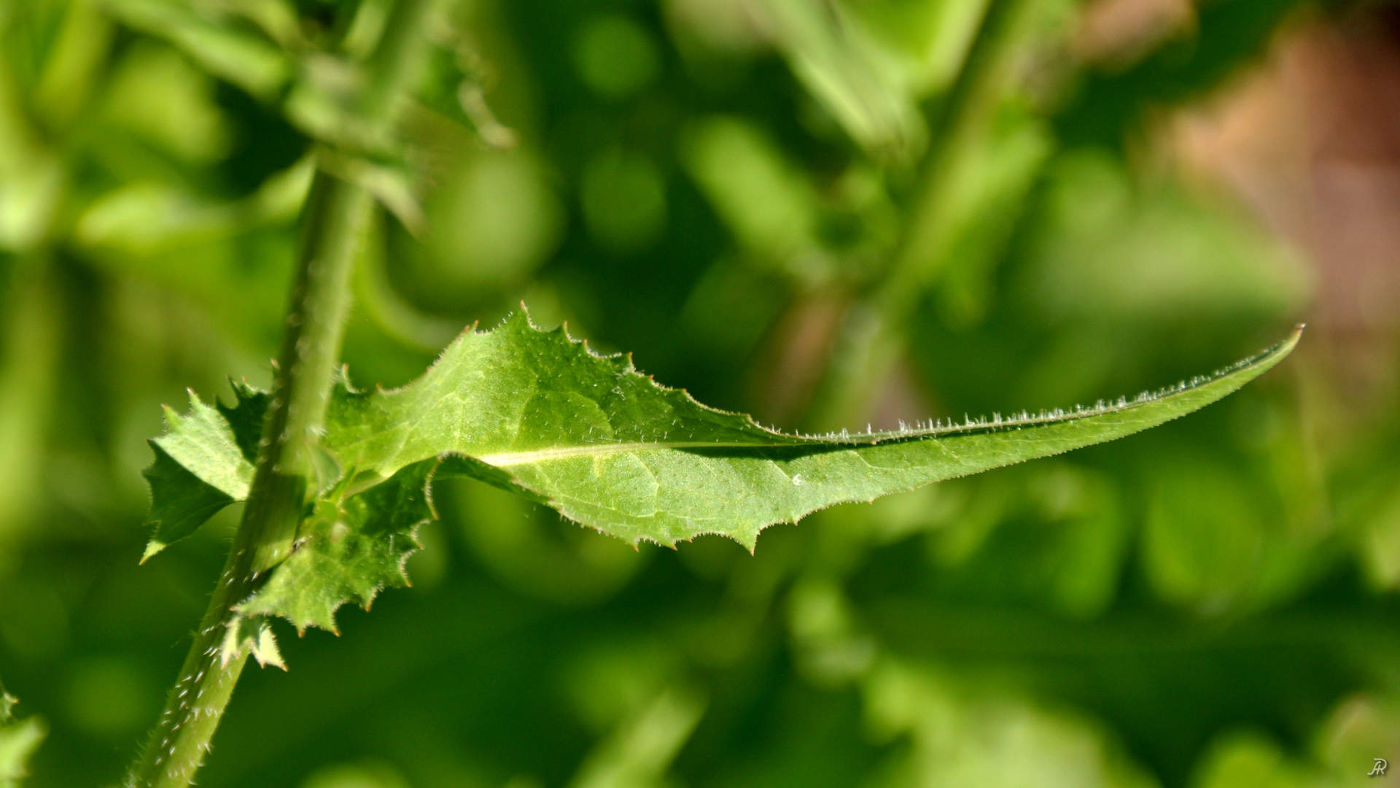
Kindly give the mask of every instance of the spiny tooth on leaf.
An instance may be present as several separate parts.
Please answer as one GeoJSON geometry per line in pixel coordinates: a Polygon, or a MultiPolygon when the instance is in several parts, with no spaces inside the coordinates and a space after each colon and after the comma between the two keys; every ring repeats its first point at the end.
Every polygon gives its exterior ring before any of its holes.
{"type": "MultiPolygon", "coordinates": [[[[161,541],[155,538],[151,538],[148,542],[138,563],[143,564],[152,557],[165,549],[168,545],[161,541]]],[[[158,526],[158,520],[154,525],[158,526]]]]}
{"type": "Polygon", "coordinates": [[[257,637],[251,649],[251,654],[258,662],[260,666],[274,665],[285,671],[287,668],[276,642],[275,636],[268,622],[264,621],[259,628],[257,637]]]}
{"type": "Polygon", "coordinates": [[[262,666],[273,665],[286,671],[287,667],[278,647],[268,619],[261,617],[252,618],[235,615],[226,625],[224,638],[220,647],[220,661],[223,668],[244,654],[251,656],[262,666]]]}

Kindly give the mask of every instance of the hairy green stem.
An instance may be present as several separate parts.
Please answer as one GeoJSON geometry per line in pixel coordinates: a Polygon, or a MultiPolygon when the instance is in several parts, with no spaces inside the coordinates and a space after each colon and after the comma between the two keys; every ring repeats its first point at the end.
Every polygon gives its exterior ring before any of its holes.
{"type": "Polygon", "coordinates": [[[128,775],[126,786],[187,786],[198,769],[248,656],[241,648],[226,654],[223,646],[230,611],[255,588],[259,576],[290,554],[309,490],[315,486],[315,452],[342,340],[349,278],[359,233],[372,203],[363,188],[318,171],[306,209],[301,260],[262,441],[257,469],[233,547],[166,706],[141,756],[128,775]]]}
{"type": "MultiPolygon", "coordinates": [[[[144,749],[125,777],[129,788],[181,788],[190,784],[203,759],[248,656],[244,648],[224,649],[231,610],[255,589],[261,576],[289,556],[308,500],[318,486],[319,441],[343,337],[353,263],[374,201],[364,187],[320,168],[315,176],[303,217],[304,227],[298,267],[254,479],[234,543],[173,689],[144,749]]],[[[372,136],[380,135],[392,125],[398,97],[411,70],[408,60],[418,55],[416,43],[432,0],[409,0],[395,4],[377,52],[371,57],[360,107],[361,117],[372,136]]]]}
{"type": "Polygon", "coordinates": [[[341,180],[322,170],[315,175],[306,210],[301,265],[291,302],[263,434],[258,464],[240,530],[252,552],[251,569],[255,575],[276,566],[290,554],[308,491],[317,485],[316,453],[340,349],[348,300],[351,268],[372,202],[364,188],[341,180]]]}
{"type": "Polygon", "coordinates": [[[946,248],[955,220],[951,213],[994,111],[1006,92],[1017,52],[1035,3],[1025,0],[991,0],[970,50],[942,109],[932,121],[932,144],[920,167],[919,188],[912,201],[893,260],[878,286],[851,307],[811,418],[815,428],[827,428],[862,415],[873,383],[885,377],[898,359],[901,346],[897,335],[908,321],[920,297],[947,262],[946,248]]]}

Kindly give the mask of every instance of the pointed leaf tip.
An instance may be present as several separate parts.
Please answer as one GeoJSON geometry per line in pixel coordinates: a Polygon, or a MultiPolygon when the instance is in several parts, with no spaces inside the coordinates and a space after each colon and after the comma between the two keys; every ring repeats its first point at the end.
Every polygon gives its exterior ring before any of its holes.
{"type": "Polygon", "coordinates": [[[137,565],[144,565],[148,560],[162,551],[168,546],[164,543],[154,538],[149,540],[137,565]]]}

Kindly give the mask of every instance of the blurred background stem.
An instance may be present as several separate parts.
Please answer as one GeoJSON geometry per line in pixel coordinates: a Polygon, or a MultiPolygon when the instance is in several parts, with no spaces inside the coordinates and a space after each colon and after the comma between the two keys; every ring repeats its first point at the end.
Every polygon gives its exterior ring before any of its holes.
{"type": "Polygon", "coordinates": [[[48,428],[62,342],[61,327],[56,319],[56,296],[48,269],[47,253],[37,251],[19,259],[8,283],[7,301],[14,306],[4,312],[0,327],[0,379],[8,382],[0,391],[0,473],[9,482],[0,486],[0,564],[9,553],[5,548],[13,540],[18,541],[17,530],[22,527],[36,500],[34,491],[40,482],[41,467],[31,461],[43,445],[48,428]]]}
{"type": "Polygon", "coordinates": [[[948,263],[948,248],[959,193],[979,157],[977,148],[986,144],[987,128],[996,109],[1009,90],[1035,4],[1024,0],[995,0],[986,6],[975,40],[946,99],[938,107],[930,124],[930,145],[919,166],[918,182],[904,218],[897,249],[883,277],[848,310],[825,377],[818,390],[809,421],[817,429],[833,429],[869,415],[872,400],[904,351],[904,328],[921,299],[948,263]]]}

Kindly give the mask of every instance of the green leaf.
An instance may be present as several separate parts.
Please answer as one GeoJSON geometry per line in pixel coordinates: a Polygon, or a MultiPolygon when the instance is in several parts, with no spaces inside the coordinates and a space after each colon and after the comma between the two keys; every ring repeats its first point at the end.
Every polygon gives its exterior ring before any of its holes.
{"type": "Polygon", "coordinates": [[[269,619],[264,616],[248,616],[236,614],[226,623],[225,636],[220,646],[221,662],[225,667],[239,654],[245,652],[258,661],[261,666],[273,665],[286,671],[286,666],[277,644],[269,619]]]}
{"type": "Polygon", "coordinates": [[[323,499],[301,527],[292,555],[270,573],[267,581],[236,609],[244,617],[278,615],[288,618],[300,632],[311,625],[335,632],[334,611],[341,605],[351,601],[368,609],[377,592],[385,587],[409,585],[403,564],[420,545],[415,535],[420,525],[434,518],[428,495],[429,480],[438,464],[435,459],[409,465],[388,480],[342,500],[323,499]]]}
{"type": "Polygon", "coordinates": [[[664,388],[635,371],[628,357],[596,355],[560,330],[539,332],[522,313],[492,332],[463,334],[422,378],[397,391],[360,394],[345,392],[333,399],[324,444],[343,468],[386,476],[411,463],[448,453],[463,459],[453,470],[534,496],[573,520],[634,543],[644,539],[666,545],[710,533],[726,535],[753,549],[759,530],[776,522],[794,522],[811,512],[840,503],[866,501],[926,484],[1100,443],[1160,424],[1222,398],[1269,368],[1290,352],[1299,334],[1222,372],[1159,392],[1073,410],[859,435],[796,436],[761,427],[748,417],[704,407],[682,391],[664,388]]]}
{"type": "Polygon", "coordinates": [[[230,382],[235,394],[235,405],[230,408],[216,401],[215,407],[229,424],[236,444],[243,457],[250,463],[256,462],[264,417],[268,407],[269,395],[243,382],[231,380],[230,382]]]}
{"type": "MultiPolygon", "coordinates": [[[[1219,373],[1151,394],[1072,410],[864,434],[792,435],[762,427],[746,416],[712,409],[635,371],[628,357],[598,355],[560,329],[540,331],[521,313],[492,331],[463,333],[421,378],[396,391],[357,392],[338,384],[331,400],[322,446],[341,474],[315,503],[288,560],[271,570],[263,583],[237,610],[246,620],[230,633],[229,648],[257,647],[260,617],[282,615],[299,627],[335,629],[334,610],[348,601],[368,605],[380,588],[407,583],[402,564],[416,547],[415,530],[433,516],[426,488],[435,473],[467,475],[545,503],[571,519],[635,544],[643,540],[669,545],[709,533],[725,535],[753,550],[759,530],[843,502],[868,501],[899,491],[1123,437],[1191,412],[1234,391],[1281,360],[1294,346],[1300,333],[1219,373]]],[[[244,386],[228,421],[194,398],[189,416],[166,415],[170,428],[156,448],[196,480],[152,497],[171,510],[174,490],[208,508],[216,491],[232,499],[246,490],[254,415],[265,400],[244,386]]],[[[198,518],[198,513],[167,517],[185,527],[198,518]]],[[[174,472],[150,477],[166,484],[174,472]]]]}
{"type": "Polygon", "coordinates": [[[169,407],[165,408],[166,433],[150,442],[155,455],[154,463],[143,472],[151,489],[152,505],[146,526],[153,532],[142,558],[143,562],[172,543],[192,533],[211,516],[230,503],[246,498],[253,474],[256,451],[266,397],[243,384],[234,384],[239,403],[234,408],[210,407],[190,391],[190,412],[181,415],[169,407]]]}
{"type": "Polygon", "coordinates": [[[753,9],[763,28],[770,31],[798,79],[855,141],[865,147],[906,158],[919,151],[924,133],[908,87],[908,77],[898,71],[889,54],[874,41],[859,17],[846,12],[845,6],[780,0],[762,0],[753,9]]]}
{"type": "Polygon", "coordinates": [[[2,684],[0,684],[0,788],[16,788],[28,773],[26,763],[46,734],[46,729],[42,721],[32,718],[17,721],[13,716],[12,711],[17,701],[6,693],[2,684]]]}

